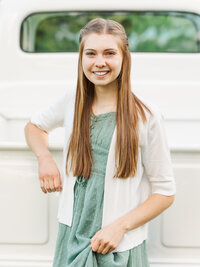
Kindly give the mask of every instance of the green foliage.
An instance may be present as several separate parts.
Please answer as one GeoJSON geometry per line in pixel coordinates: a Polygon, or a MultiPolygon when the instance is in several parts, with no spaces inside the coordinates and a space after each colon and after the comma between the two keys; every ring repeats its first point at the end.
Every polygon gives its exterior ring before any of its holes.
{"type": "Polygon", "coordinates": [[[79,47],[78,43],[80,30],[93,18],[100,17],[117,21],[123,25],[129,40],[129,48],[131,52],[199,52],[199,47],[198,34],[200,26],[200,19],[198,15],[173,12],[57,12],[53,13],[40,13],[31,15],[23,22],[21,34],[21,45],[23,50],[30,52],[77,52],[79,47]]]}

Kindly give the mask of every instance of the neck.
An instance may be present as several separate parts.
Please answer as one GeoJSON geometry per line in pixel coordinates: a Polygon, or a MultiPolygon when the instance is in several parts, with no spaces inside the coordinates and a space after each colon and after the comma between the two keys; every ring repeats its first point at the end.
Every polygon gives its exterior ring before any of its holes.
{"type": "Polygon", "coordinates": [[[95,86],[94,91],[94,101],[92,107],[93,113],[97,115],[98,114],[104,113],[107,112],[116,111],[117,101],[118,88],[112,84],[112,85],[109,86],[109,85],[105,87],[106,86],[95,86]]]}

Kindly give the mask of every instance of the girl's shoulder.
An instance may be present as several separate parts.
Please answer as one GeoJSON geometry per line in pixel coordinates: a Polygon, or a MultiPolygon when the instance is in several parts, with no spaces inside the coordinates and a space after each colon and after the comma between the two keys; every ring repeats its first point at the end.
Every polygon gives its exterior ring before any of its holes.
{"type": "MultiPolygon", "coordinates": [[[[154,122],[159,121],[164,119],[163,115],[159,107],[154,103],[150,100],[142,96],[138,95],[136,95],[137,97],[148,109],[147,110],[144,106],[143,109],[146,117],[146,121],[145,125],[148,125],[149,123],[149,121],[154,122]],[[149,108],[150,112],[148,110],[149,108]]],[[[140,120],[142,121],[141,117],[140,115],[140,120]]]]}
{"type": "Polygon", "coordinates": [[[139,136],[140,144],[142,144],[146,143],[147,137],[149,134],[153,136],[157,135],[159,131],[162,131],[164,122],[164,117],[159,107],[154,103],[148,99],[137,95],[138,99],[152,112],[150,113],[145,107],[144,110],[146,118],[146,120],[144,123],[141,117],[140,115],[139,118],[139,136]]]}
{"type": "Polygon", "coordinates": [[[50,106],[54,107],[54,110],[57,112],[63,113],[65,116],[68,113],[73,111],[75,102],[75,96],[76,90],[73,88],[66,88],[65,91],[60,94],[50,106]]]}
{"type": "Polygon", "coordinates": [[[68,88],[58,97],[58,101],[59,99],[63,99],[63,102],[67,103],[71,104],[69,103],[73,104],[75,100],[76,90],[75,88],[68,88]]]}

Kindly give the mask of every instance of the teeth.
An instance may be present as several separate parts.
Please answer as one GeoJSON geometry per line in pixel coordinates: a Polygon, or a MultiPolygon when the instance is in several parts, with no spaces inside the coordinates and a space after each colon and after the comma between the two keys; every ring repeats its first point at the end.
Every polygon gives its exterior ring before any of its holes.
{"type": "Polygon", "coordinates": [[[95,74],[100,75],[104,75],[108,73],[109,72],[94,72],[95,74]]]}

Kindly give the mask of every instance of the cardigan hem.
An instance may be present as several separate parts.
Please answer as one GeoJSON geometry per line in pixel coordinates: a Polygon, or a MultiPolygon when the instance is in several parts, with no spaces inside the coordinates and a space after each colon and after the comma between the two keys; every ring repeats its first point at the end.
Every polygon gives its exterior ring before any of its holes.
{"type": "MultiPolygon", "coordinates": [[[[138,240],[134,239],[132,234],[131,236],[132,240],[133,240],[135,241],[130,243],[126,245],[122,244],[124,245],[119,244],[119,245],[116,249],[112,251],[113,253],[117,252],[121,252],[129,250],[134,248],[141,244],[142,244],[142,242],[148,238],[147,231],[146,232],[144,228],[143,232],[138,240]]],[[[57,215],[58,222],[66,225],[70,227],[72,226],[70,225],[66,222],[66,219],[62,218],[58,216],[57,215]]],[[[135,230],[137,230],[136,228],[135,230]]]]}
{"type": "Polygon", "coordinates": [[[120,249],[116,248],[116,249],[112,251],[113,253],[117,252],[121,252],[129,250],[134,248],[142,244],[144,240],[147,240],[147,236],[145,235],[144,237],[140,237],[142,238],[136,242],[135,242],[132,244],[123,248],[118,248],[120,249]]]}

